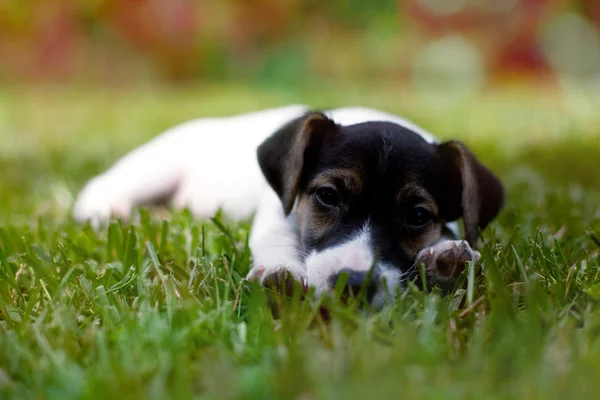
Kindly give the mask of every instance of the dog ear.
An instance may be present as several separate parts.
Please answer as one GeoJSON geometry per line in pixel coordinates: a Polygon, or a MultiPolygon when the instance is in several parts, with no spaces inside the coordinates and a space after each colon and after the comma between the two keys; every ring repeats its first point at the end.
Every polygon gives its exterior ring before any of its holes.
{"type": "Polygon", "coordinates": [[[287,215],[292,211],[303,176],[316,164],[319,149],[325,139],[339,134],[339,126],[320,112],[310,112],[290,122],[278,130],[258,147],[257,154],[260,167],[268,182],[281,199],[285,214],[287,215]]]}
{"type": "Polygon", "coordinates": [[[442,212],[448,221],[456,220],[462,216],[465,230],[465,238],[469,244],[474,245],[477,240],[479,230],[485,228],[498,214],[504,203],[504,189],[499,179],[480,163],[469,149],[461,143],[456,141],[449,141],[438,145],[437,151],[441,158],[443,171],[442,175],[445,199],[442,212]]]}

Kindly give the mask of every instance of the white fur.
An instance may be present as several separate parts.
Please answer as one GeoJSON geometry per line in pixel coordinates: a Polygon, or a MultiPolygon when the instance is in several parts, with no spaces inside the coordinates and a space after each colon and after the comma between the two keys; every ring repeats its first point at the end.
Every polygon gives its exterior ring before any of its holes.
{"type": "Polygon", "coordinates": [[[382,308],[385,304],[394,299],[396,294],[402,283],[403,273],[395,266],[387,264],[379,264],[377,266],[379,283],[384,285],[385,290],[378,290],[371,302],[372,306],[377,309],[382,308]]]}
{"type": "Polygon", "coordinates": [[[173,203],[176,208],[187,207],[200,218],[210,217],[221,207],[231,218],[246,218],[256,210],[261,197],[269,189],[259,168],[256,156],[256,149],[268,136],[288,121],[301,115],[306,111],[306,107],[298,105],[284,107],[223,118],[203,118],[184,123],[168,130],[158,137],[127,154],[106,172],[90,181],[81,192],[75,204],[73,215],[79,221],[90,220],[95,226],[104,222],[115,212],[126,217],[134,206],[142,204],[154,198],[173,192],[173,203]]]}
{"type": "Polygon", "coordinates": [[[337,276],[342,270],[347,269],[359,272],[367,272],[374,266],[375,258],[372,243],[371,230],[367,222],[352,238],[334,247],[328,248],[320,252],[314,251],[308,256],[305,262],[307,271],[308,283],[311,287],[315,287],[317,294],[325,293],[329,291],[331,278],[337,276]]]}
{"type": "MultiPolygon", "coordinates": [[[[246,218],[256,211],[250,242],[255,268],[250,275],[261,265],[267,270],[264,276],[284,268],[298,279],[307,280],[309,284],[323,289],[330,276],[344,266],[364,270],[370,268],[373,261],[373,254],[369,246],[368,227],[352,241],[309,257],[304,265],[297,254],[298,237],[293,224],[285,217],[279,200],[262,175],[256,158],[256,148],[268,137],[287,122],[304,114],[309,108],[302,105],[291,105],[241,115],[219,118],[202,118],[178,125],[126,155],[107,171],[89,181],[79,195],[73,210],[74,218],[79,221],[89,221],[95,226],[99,226],[108,220],[113,213],[127,218],[134,207],[160,197],[171,196],[175,208],[187,207],[199,218],[211,217],[220,207],[231,218],[246,218]]],[[[347,125],[370,121],[390,121],[408,127],[429,142],[437,141],[430,133],[400,117],[377,110],[359,107],[333,109],[326,114],[338,124],[347,125]]]]}
{"type": "MultiPolygon", "coordinates": [[[[270,275],[284,269],[292,274],[297,281],[307,283],[306,267],[302,262],[297,251],[298,243],[298,235],[295,229],[295,223],[289,220],[296,217],[293,213],[286,217],[280,200],[273,190],[269,188],[264,194],[254,218],[249,241],[253,256],[253,264],[257,267],[262,266],[265,270],[260,279],[260,283],[270,275]]],[[[249,273],[249,277],[257,273],[256,268],[249,273]]]]}

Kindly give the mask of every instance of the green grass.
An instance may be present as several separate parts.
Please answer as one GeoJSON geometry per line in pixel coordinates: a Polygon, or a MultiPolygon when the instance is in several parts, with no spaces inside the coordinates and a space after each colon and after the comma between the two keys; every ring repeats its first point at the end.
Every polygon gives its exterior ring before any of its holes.
{"type": "Polygon", "coordinates": [[[473,98],[454,99],[449,96],[421,96],[402,88],[305,88],[289,92],[233,86],[181,89],[141,88],[117,90],[4,88],[0,102],[0,398],[177,398],[338,399],[405,398],[475,399],[490,398],[595,398],[600,388],[600,170],[599,100],[574,91],[561,98],[554,93],[508,89],[473,98]],[[363,103],[406,115],[444,138],[462,139],[503,178],[508,190],[507,206],[482,240],[483,274],[462,278],[460,287],[447,298],[409,286],[394,305],[378,313],[358,312],[356,305],[328,304],[332,320],[322,320],[318,301],[280,300],[278,320],[274,318],[264,290],[240,285],[250,263],[246,244],[249,222],[195,221],[187,212],[142,213],[134,225],[118,222],[97,233],[68,219],[73,198],[85,181],[132,148],[177,122],[200,115],[220,115],[289,102],[307,102],[321,106],[363,103]]]}

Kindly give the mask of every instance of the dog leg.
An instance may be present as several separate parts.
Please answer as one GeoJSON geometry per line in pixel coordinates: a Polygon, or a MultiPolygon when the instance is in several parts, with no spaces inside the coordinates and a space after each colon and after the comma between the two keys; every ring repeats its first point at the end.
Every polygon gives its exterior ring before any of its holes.
{"type": "Polygon", "coordinates": [[[158,200],[166,201],[171,200],[175,208],[188,208],[198,218],[209,218],[221,208],[226,215],[235,219],[247,218],[254,212],[267,184],[261,172],[256,155],[256,149],[265,139],[288,121],[302,115],[306,107],[299,105],[283,107],[219,118],[202,118],[186,122],[170,129],[126,155],[106,172],[88,182],[78,197],[73,210],[73,216],[79,222],[91,221],[94,227],[104,223],[114,214],[127,218],[134,206],[153,204],[158,200]]]}
{"type": "Polygon", "coordinates": [[[78,196],[73,211],[74,218],[79,222],[89,221],[94,227],[98,227],[113,215],[127,218],[134,206],[152,203],[161,200],[168,200],[176,191],[182,178],[181,147],[185,148],[187,140],[181,135],[163,135],[149,142],[129,153],[121,159],[106,172],[90,180],[78,196]]]}
{"type": "Polygon", "coordinates": [[[280,200],[270,188],[261,201],[253,223],[250,240],[250,245],[253,256],[253,266],[247,275],[247,279],[257,281],[263,286],[273,288],[280,292],[290,293],[294,282],[301,284],[303,289],[307,289],[307,277],[306,268],[299,255],[297,247],[299,242],[298,234],[295,228],[294,216],[293,212],[288,218],[284,215],[280,200]]]}

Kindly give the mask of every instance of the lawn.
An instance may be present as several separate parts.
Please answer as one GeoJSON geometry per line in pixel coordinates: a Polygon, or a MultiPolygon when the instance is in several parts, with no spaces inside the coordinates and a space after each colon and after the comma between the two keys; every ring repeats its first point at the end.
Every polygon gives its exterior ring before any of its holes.
{"type": "Polygon", "coordinates": [[[430,398],[451,399],[514,398],[539,399],[595,398],[600,391],[600,117],[600,96],[571,88],[562,96],[556,90],[514,87],[491,90],[477,96],[456,98],[448,94],[418,94],[401,87],[361,87],[251,88],[235,84],[186,88],[143,87],[127,88],[3,88],[0,101],[0,398],[108,398],[305,399],[430,398]],[[75,224],[68,215],[76,194],[85,182],[129,150],[176,123],[201,115],[221,115],[295,102],[321,106],[364,104],[403,114],[443,138],[464,140],[505,182],[508,194],[505,210],[484,233],[481,243],[483,272],[463,275],[451,296],[423,292],[410,284],[395,303],[379,313],[327,301],[330,319],[323,320],[319,301],[275,298],[278,318],[274,318],[265,291],[241,283],[250,263],[246,242],[249,224],[223,220],[195,221],[187,212],[143,211],[132,225],[117,220],[99,232],[75,224]]]}

